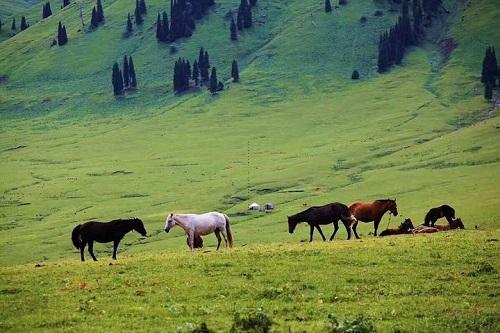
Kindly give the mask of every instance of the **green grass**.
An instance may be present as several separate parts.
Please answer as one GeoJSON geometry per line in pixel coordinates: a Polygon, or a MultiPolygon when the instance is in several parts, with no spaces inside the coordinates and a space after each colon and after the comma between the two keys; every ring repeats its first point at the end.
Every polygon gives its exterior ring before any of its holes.
{"type": "Polygon", "coordinates": [[[32,264],[0,268],[1,327],[3,331],[16,332],[34,331],[51,332],[84,330],[118,332],[124,331],[147,332],[159,330],[173,333],[178,326],[186,333],[186,323],[204,323],[217,332],[228,332],[235,313],[260,308],[273,319],[275,332],[325,332],[328,314],[335,314],[339,319],[353,318],[360,314],[371,317],[377,330],[394,333],[397,329],[408,332],[497,332],[500,327],[498,296],[500,291],[498,283],[498,232],[478,231],[459,231],[431,235],[406,236],[348,242],[258,246],[241,247],[216,253],[213,249],[194,253],[152,253],[120,258],[111,265],[110,257],[99,254],[100,262],[80,264],[75,260],[61,261],[36,267],[32,264]]]}
{"type": "Polygon", "coordinates": [[[354,1],[325,15],[322,2],[260,0],[254,15],[255,27],[243,33],[237,43],[230,42],[226,12],[236,9],[239,1],[221,0],[210,15],[198,23],[193,37],[177,42],[178,53],[171,55],[169,45],[159,45],[153,36],[156,11],[167,9],[164,1],[150,0],[145,24],[128,39],[122,37],[127,12],[133,12],[133,2],[105,0],[106,24],[93,32],[79,29],[78,5],[84,6],[87,19],[94,1],[75,1],[63,11],[53,4],[54,16],[41,21],[39,5],[17,11],[15,15],[27,15],[31,28],[0,42],[0,280],[1,329],[8,331],[106,330],[165,331],[204,320],[217,331],[228,331],[234,312],[260,306],[277,321],[279,330],[323,332],[329,312],[347,320],[361,313],[369,314],[380,331],[498,331],[498,240],[500,162],[499,111],[483,100],[479,76],[484,48],[490,44],[500,50],[499,8],[493,0],[445,3],[451,14],[433,24],[422,47],[409,49],[402,65],[381,76],[376,73],[377,36],[397,19],[384,1],[354,1]],[[286,217],[309,206],[336,201],[347,202],[396,197],[401,217],[384,218],[380,227],[394,226],[409,216],[418,225],[429,208],[445,203],[453,205],[469,230],[462,232],[389,239],[373,239],[371,223],[360,225],[362,241],[345,241],[345,230],[339,230],[336,243],[299,244],[309,235],[306,226],[300,225],[293,236],[287,233],[286,217]],[[98,244],[95,251],[103,263],[80,263],[68,236],[75,225],[91,219],[107,220],[138,215],[144,221],[150,237],[127,236],[119,247],[118,260],[108,267],[111,246],[98,244]],[[184,233],[178,229],[166,235],[162,230],[168,212],[201,212],[219,210],[231,215],[237,248],[214,254],[215,236],[204,239],[208,252],[187,253],[184,233]],[[200,46],[207,48],[222,80],[228,80],[233,57],[240,65],[241,84],[227,84],[225,92],[211,97],[205,90],[176,97],[171,90],[171,70],[177,57],[196,58],[200,46]],[[134,57],[140,90],[117,100],[111,94],[111,65],[127,54],[134,57]],[[50,47],[59,19],[68,27],[69,43],[63,47],[50,47]],[[271,213],[247,213],[246,207],[253,202],[273,202],[277,208],[271,213]],[[444,38],[453,38],[458,45],[445,62],[439,45],[444,38]],[[362,80],[350,81],[352,69],[358,69],[362,80]],[[372,16],[376,9],[384,10],[383,17],[372,16]],[[368,18],[365,25],[358,22],[362,14],[368,18]],[[78,289],[84,281],[90,288],[78,289]]]}

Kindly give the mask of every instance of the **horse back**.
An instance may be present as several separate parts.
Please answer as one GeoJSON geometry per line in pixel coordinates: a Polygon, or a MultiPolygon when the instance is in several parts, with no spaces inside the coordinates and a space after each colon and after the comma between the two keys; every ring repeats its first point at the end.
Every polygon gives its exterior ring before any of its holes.
{"type": "Polygon", "coordinates": [[[358,220],[365,222],[369,222],[374,221],[375,218],[374,213],[374,204],[371,202],[354,202],[349,206],[349,210],[352,215],[358,220]]]}

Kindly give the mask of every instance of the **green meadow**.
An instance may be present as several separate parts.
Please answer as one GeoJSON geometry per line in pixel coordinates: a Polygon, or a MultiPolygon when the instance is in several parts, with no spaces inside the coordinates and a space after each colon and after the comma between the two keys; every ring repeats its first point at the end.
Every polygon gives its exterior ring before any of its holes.
{"type": "Polygon", "coordinates": [[[199,21],[192,37],[169,44],[158,44],[154,36],[157,11],[169,10],[168,1],[146,0],[148,11],[143,25],[127,38],[123,36],[127,13],[133,13],[135,1],[103,0],[106,23],[94,31],[80,25],[79,6],[88,22],[94,1],[76,0],[63,10],[52,0],[53,15],[41,21],[41,1],[0,1],[0,110],[0,327],[2,331],[159,331],[187,331],[186,324],[205,322],[214,331],[229,331],[235,313],[260,308],[273,318],[276,332],[326,332],[329,312],[344,320],[365,313],[382,332],[498,332],[500,324],[499,283],[500,111],[484,99],[480,76],[485,47],[494,46],[500,52],[500,7],[495,0],[443,1],[449,12],[434,20],[421,46],[408,49],[402,66],[394,66],[388,74],[376,74],[378,35],[396,21],[400,7],[383,0],[351,1],[326,15],[323,1],[259,0],[253,14],[254,27],[240,33],[238,42],[230,42],[228,12],[237,12],[239,0],[218,0],[208,16],[199,21]],[[467,226],[463,231],[382,239],[372,237],[373,224],[360,224],[361,240],[348,242],[342,226],[333,243],[307,242],[308,226],[300,224],[293,235],[288,234],[287,217],[308,207],[336,201],[347,203],[395,197],[401,216],[383,219],[380,228],[395,227],[407,216],[420,225],[428,209],[445,203],[452,205],[467,226]],[[181,228],[163,233],[165,218],[169,212],[206,212],[216,209],[231,216],[236,248],[215,253],[216,236],[205,237],[205,249],[189,253],[181,228]],[[144,221],[149,237],[130,232],[120,244],[117,261],[111,261],[111,244],[98,244],[93,248],[99,261],[80,263],[77,249],[73,248],[69,236],[74,225],[93,219],[104,221],[135,216],[144,221]],[[193,61],[204,46],[226,89],[213,97],[204,88],[175,96],[172,86],[173,63],[181,56],[193,61]],[[111,67],[125,55],[133,55],[139,89],[120,98],[112,96],[111,67]],[[50,46],[60,20],[67,26],[69,43],[63,47],[50,46]],[[32,26],[10,38],[8,34],[13,15],[18,23],[24,14],[32,26]],[[269,213],[247,211],[250,203],[272,202],[276,209],[269,213]],[[241,83],[229,82],[232,59],[239,61],[241,83]],[[361,80],[350,80],[353,69],[359,70],[361,80]],[[382,9],[384,16],[372,15],[382,9]]]}

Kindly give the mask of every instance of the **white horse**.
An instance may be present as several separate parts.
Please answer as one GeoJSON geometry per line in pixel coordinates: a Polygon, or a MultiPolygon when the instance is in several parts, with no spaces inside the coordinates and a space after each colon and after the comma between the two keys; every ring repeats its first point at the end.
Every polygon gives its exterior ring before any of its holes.
{"type": "Polygon", "coordinates": [[[195,234],[200,235],[207,235],[214,232],[218,241],[217,250],[219,249],[221,242],[221,233],[225,241],[226,246],[233,247],[233,239],[229,219],[227,215],[217,212],[211,212],[203,214],[169,214],[166,220],[164,230],[168,233],[175,225],[179,225],[186,233],[188,237],[188,243],[191,250],[194,250],[194,240],[195,234]]]}

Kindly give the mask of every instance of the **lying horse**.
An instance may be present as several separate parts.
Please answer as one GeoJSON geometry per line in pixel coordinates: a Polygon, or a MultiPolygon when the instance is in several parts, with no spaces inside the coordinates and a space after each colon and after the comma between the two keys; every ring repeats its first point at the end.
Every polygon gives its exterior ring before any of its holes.
{"type": "Polygon", "coordinates": [[[111,221],[106,223],[94,221],[91,221],[77,226],[73,229],[71,238],[74,246],[80,250],[81,257],[81,261],[84,261],[84,248],[88,243],[88,250],[94,261],[98,261],[97,260],[93,252],[93,245],[94,241],[105,243],[113,241],[114,249],[112,258],[116,260],[116,254],[118,246],[121,240],[126,234],[132,230],[139,232],[142,236],[146,236],[147,233],[142,221],[137,218],[124,220],[120,219],[111,221]]]}
{"type": "Polygon", "coordinates": [[[370,203],[364,202],[356,202],[352,203],[349,207],[350,212],[357,220],[352,227],[354,233],[357,239],[359,239],[357,232],[357,227],[358,221],[365,222],[374,222],[374,235],[377,236],[377,232],[379,224],[384,214],[388,211],[393,215],[396,216],[398,215],[396,200],[386,199],[384,200],[377,200],[370,203]]]}
{"type": "Polygon", "coordinates": [[[447,205],[442,205],[442,206],[431,208],[426,215],[424,221],[424,225],[426,226],[430,226],[434,227],[435,222],[439,219],[445,217],[447,220],[449,224],[451,224],[453,220],[454,218],[455,220],[455,211],[451,206],[447,205]]]}
{"type": "Polygon", "coordinates": [[[174,214],[172,213],[168,215],[166,220],[164,230],[168,233],[175,225],[179,225],[185,231],[188,236],[188,245],[192,251],[195,247],[195,237],[215,233],[218,241],[217,250],[219,249],[221,241],[221,233],[227,246],[232,247],[233,245],[233,237],[228,216],[218,212],[209,212],[211,213],[199,214],[174,214]]]}
{"type": "Polygon", "coordinates": [[[309,223],[310,229],[310,242],[312,242],[314,229],[315,227],[322,237],[324,242],[326,239],[321,229],[320,225],[334,224],[334,231],[329,240],[333,240],[339,228],[337,223],[341,219],[348,233],[348,239],[351,239],[351,225],[356,222],[356,220],[346,205],[339,203],[333,203],[322,206],[311,207],[306,210],[294,215],[288,217],[289,234],[293,233],[297,224],[303,222],[309,223]]]}
{"type": "Polygon", "coordinates": [[[445,225],[435,225],[433,226],[441,231],[446,231],[456,229],[465,229],[464,225],[461,219],[459,218],[458,218],[454,220],[451,220],[449,224],[445,225]]]}
{"type": "Polygon", "coordinates": [[[411,219],[408,218],[404,220],[404,222],[397,228],[387,229],[381,232],[379,236],[381,237],[386,236],[394,235],[407,234],[413,234],[412,230],[414,229],[411,219]]]}
{"type": "Polygon", "coordinates": [[[424,225],[420,225],[418,226],[411,231],[415,234],[424,233],[433,233],[441,231],[438,228],[426,226],[424,225]]]}

